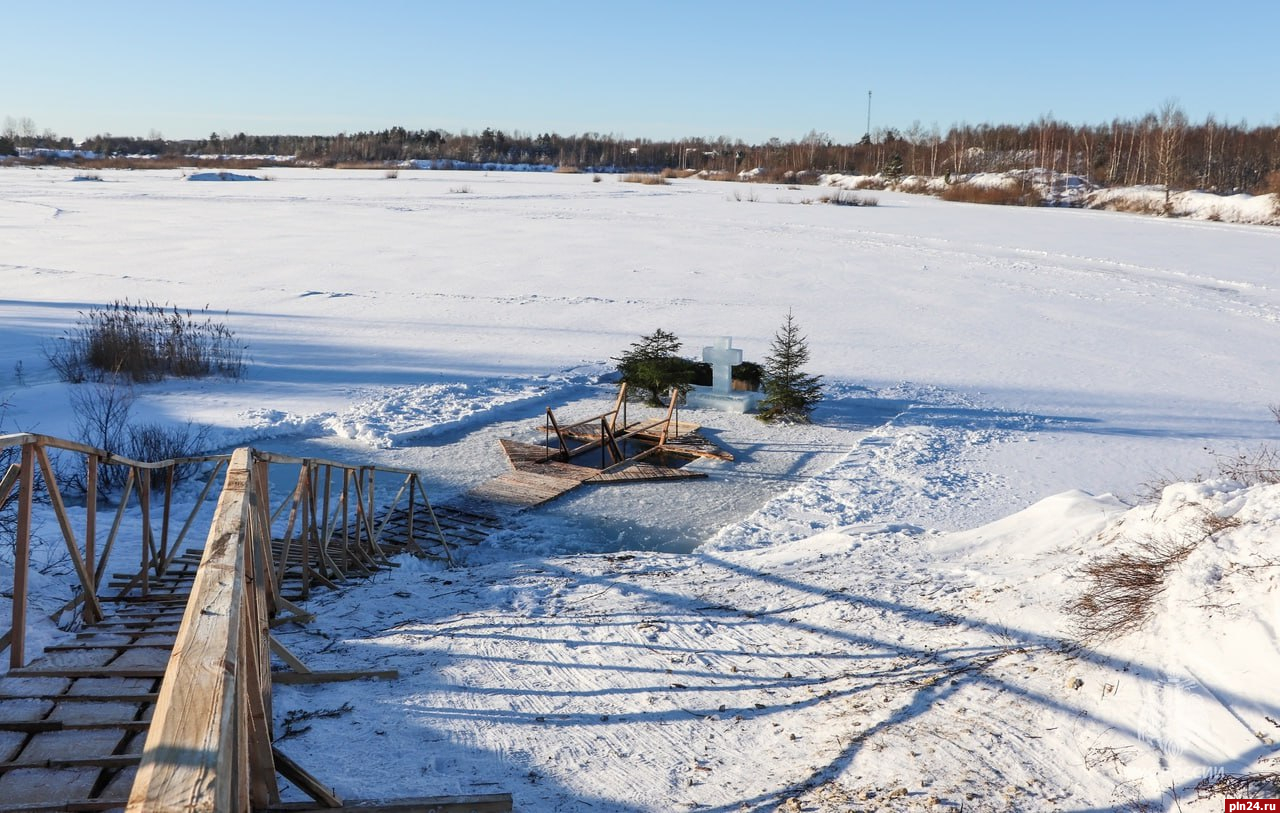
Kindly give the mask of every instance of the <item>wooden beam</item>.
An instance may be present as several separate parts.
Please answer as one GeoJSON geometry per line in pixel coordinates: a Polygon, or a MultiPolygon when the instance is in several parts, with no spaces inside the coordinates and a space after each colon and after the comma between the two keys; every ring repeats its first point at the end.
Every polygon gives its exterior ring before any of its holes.
{"type": "Polygon", "coordinates": [[[97,598],[94,577],[86,570],[84,561],[80,553],[72,527],[46,452],[37,444],[35,450],[45,481],[46,491],[58,522],[74,567],[79,577],[84,596],[85,605],[84,616],[86,622],[92,623],[102,619],[103,614],[97,598]]]}
{"type": "Polygon", "coordinates": [[[100,582],[96,576],[95,564],[96,556],[96,527],[98,492],[98,457],[94,455],[89,455],[86,462],[87,472],[87,478],[85,500],[86,509],[85,532],[85,568],[93,578],[93,591],[95,595],[100,582]]]}
{"type": "MultiPolygon", "coordinates": [[[[386,800],[345,800],[340,809],[346,811],[376,813],[508,813],[513,810],[513,799],[510,793],[500,793],[469,796],[427,797],[386,800]]],[[[300,802],[277,805],[267,809],[266,813],[331,813],[332,808],[318,807],[310,803],[300,802]]]]}
{"type": "Polygon", "coordinates": [[[273,683],[288,685],[309,685],[336,682],[342,682],[366,679],[374,679],[391,680],[398,679],[398,670],[348,670],[318,671],[314,670],[303,673],[299,672],[286,672],[276,671],[271,674],[273,683]]]}
{"type": "Polygon", "coordinates": [[[4,475],[0,480],[0,505],[3,505],[8,498],[10,492],[15,484],[18,480],[21,468],[20,464],[15,463],[10,465],[7,469],[4,475]]]}
{"type": "Polygon", "coordinates": [[[293,671],[301,673],[310,673],[312,670],[308,667],[282,643],[274,636],[274,635],[268,634],[268,641],[270,650],[283,660],[293,671]]]}
{"type": "Polygon", "coordinates": [[[106,571],[111,551],[120,528],[122,519],[134,486],[135,478],[135,471],[131,467],[127,473],[126,480],[112,525],[96,570],[95,582],[100,584],[106,571]]]}
{"type": "Polygon", "coordinates": [[[20,490],[17,511],[12,604],[12,619],[10,647],[10,668],[19,668],[25,664],[25,642],[32,501],[33,497],[34,457],[35,443],[22,445],[20,460],[20,490]]]}
{"type": "Polygon", "coordinates": [[[39,759],[30,761],[19,761],[0,763],[0,773],[13,770],[38,768],[74,768],[81,767],[118,768],[130,767],[139,763],[140,755],[133,755],[109,755],[93,757],[39,759]]]}
{"type": "Polygon", "coordinates": [[[339,808],[344,808],[343,800],[330,788],[324,785],[297,763],[277,748],[272,747],[271,751],[276,769],[280,774],[310,796],[314,800],[328,809],[339,808]]]}

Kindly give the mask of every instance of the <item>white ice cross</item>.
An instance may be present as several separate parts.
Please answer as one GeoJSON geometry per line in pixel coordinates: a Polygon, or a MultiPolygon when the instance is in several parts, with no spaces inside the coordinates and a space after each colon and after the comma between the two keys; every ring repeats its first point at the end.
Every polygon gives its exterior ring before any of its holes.
{"type": "Polygon", "coordinates": [[[703,347],[703,361],[711,365],[712,369],[712,390],[719,392],[729,392],[732,388],[732,367],[742,362],[743,354],[741,349],[732,348],[732,337],[720,337],[713,346],[703,347]]]}

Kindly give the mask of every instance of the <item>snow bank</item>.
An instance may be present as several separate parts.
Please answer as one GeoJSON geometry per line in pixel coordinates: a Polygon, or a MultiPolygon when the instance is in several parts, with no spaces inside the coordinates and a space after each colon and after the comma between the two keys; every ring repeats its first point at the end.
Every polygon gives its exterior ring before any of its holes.
{"type": "MultiPolygon", "coordinates": [[[[1169,198],[1170,211],[1173,216],[1201,220],[1262,225],[1280,225],[1280,200],[1273,194],[1255,196],[1243,193],[1225,196],[1199,191],[1174,192],[1169,198]]],[[[1101,188],[1085,196],[1084,205],[1089,208],[1160,214],[1165,211],[1165,193],[1162,187],[1147,187],[1101,188]]]]}

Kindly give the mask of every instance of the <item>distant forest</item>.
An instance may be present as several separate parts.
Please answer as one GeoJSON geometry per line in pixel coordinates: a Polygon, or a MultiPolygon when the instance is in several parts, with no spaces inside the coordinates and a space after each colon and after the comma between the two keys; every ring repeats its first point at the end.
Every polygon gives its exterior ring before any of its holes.
{"type": "Polygon", "coordinates": [[[580,168],[586,172],[684,170],[730,176],[758,168],[757,179],[782,181],[813,173],[947,176],[989,171],[1040,168],[1078,175],[1100,186],[1159,184],[1180,189],[1196,188],[1220,193],[1280,191],[1280,126],[1233,125],[1210,118],[1193,124],[1178,107],[1167,104],[1157,112],[1097,125],[1072,125],[1045,117],[1025,125],[959,124],[944,131],[915,124],[907,130],[879,129],[853,143],[836,143],[827,133],[811,131],[798,140],[749,143],[728,137],[649,140],[589,132],[578,135],[534,134],[486,128],[478,133],[401,128],[331,135],[260,135],[213,133],[203,140],[169,140],[156,133],[146,138],[100,134],[77,144],[48,131],[38,132],[30,119],[7,119],[0,131],[0,155],[27,154],[30,160],[63,160],[40,150],[85,150],[98,154],[100,163],[170,160],[213,162],[249,155],[325,167],[397,164],[415,160],[465,165],[517,164],[580,168]]]}

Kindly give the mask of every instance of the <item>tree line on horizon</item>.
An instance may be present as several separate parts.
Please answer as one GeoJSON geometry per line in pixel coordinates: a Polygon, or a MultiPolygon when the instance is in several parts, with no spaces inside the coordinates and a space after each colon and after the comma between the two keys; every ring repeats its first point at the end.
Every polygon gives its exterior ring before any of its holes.
{"type": "Polygon", "coordinates": [[[882,128],[853,143],[836,142],[826,133],[812,130],[799,139],[751,143],[729,137],[656,140],[590,132],[568,135],[485,129],[479,132],[396,128],[331,135],[263,135],[212,133],[205,139],[166,139],[155,130],[146,138],[100,134],[77,143],[46,130],[38,132],[30,119],[6,119],[0,134],[0,155],[15,154],[19,148],[92,151],[104,160],[128,158],[169,159],[270,156],[317,166],[395,164],[416,160],[465,165],[519,164],[577,168],[586,171],[684,170],[730,176],[758,168],[758,180],[803,180],[804,173],[824,173],[940,176],[1039,168],[1075,175],[1101,186],[1163,185],[1224,193],[1280,191],[1280,125],[1258,126],[1220,122],[1212,116],[1193,124],[1175,104],[1167,103],[1156,112],[1094,125],[1072,125],[1046,116],[1027,124],[957,124],[944,131],[914,123],[908,129],[882,128]]]}

